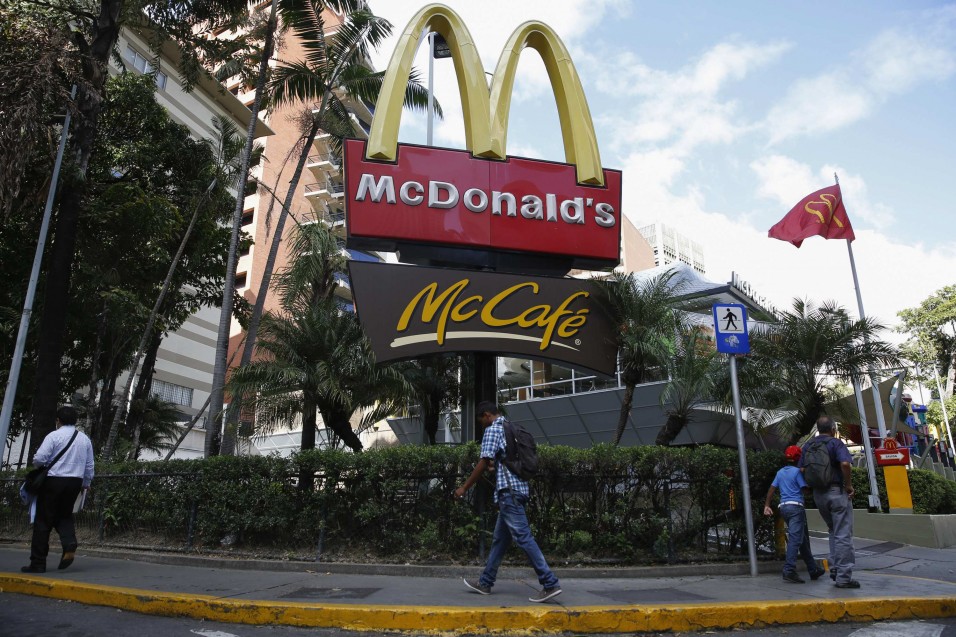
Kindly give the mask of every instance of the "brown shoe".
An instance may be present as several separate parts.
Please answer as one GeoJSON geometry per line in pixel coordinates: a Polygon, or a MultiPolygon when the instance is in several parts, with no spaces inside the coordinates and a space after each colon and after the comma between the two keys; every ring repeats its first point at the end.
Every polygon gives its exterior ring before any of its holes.
{"type": "Polygon", "coordinates": [[[65,551],[58,565],[58,570],[62,570],[68,568],[73,562],[75,558],[75,551],[65,551]]]}

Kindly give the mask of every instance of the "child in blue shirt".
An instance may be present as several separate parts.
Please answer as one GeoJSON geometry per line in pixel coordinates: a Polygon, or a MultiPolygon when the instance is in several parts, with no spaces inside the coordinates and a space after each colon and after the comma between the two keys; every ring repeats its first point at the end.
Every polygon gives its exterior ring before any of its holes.
{"type": "Polygon", "coordinates": [[[808,488],[801,471],[796,465],[802,454],[801,447],[793,445],[785,450],[786,465],[778,471],[767,493],[764,510],[765,515],[772,516],[771,499],[776,490],[780,491],[779,513],[787,525],[788,535],[785,563],[783,571],[783,580],[792,583],[806,583],[796,572],[796,561],[798,556],[804,560],[811,580],[816,580],[826,572],[813,558],[809,540],[806,513],[804,507],[803,489],[808,488]]]}

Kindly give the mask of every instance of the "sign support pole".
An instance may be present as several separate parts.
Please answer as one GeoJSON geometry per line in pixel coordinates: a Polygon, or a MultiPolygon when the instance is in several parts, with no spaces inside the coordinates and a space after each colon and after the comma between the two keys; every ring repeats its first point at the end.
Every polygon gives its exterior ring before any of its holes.
{"type": "Polygon", "coordinates": [[[869,503],[870,508],[877,512],[882,512],[880,501],[874,463],[875,459],[869,435],[869,429],[867,424],[862,395],[858,378],[854,376],[852,382],[858,410],[860,414],[860,424],[863,443],[867,461],[867,471],[870,488],[869,503]]]}
{"type": "Polygon", "coordinates": [[[733,402],[739,461],[742,489],[742,497],[747,537],[750,572],[752,578],[758,575],[754,531],[749,480],[749,472],[747,462],[745,441],[741,413],[741,406],[737,374],[736,355],[729,354],[733,402]]]}
{"type": "Polygon", "coordinates": [[[744,432],[736,360],[738,354],[749,354],[750,350],[746,308],[740,304],[715,304],[712,309],[714,325],[716,351],[729,355],[733,403],[743,503],[751,576],[757,577],[757,567],[754,528],[744,432]]]}

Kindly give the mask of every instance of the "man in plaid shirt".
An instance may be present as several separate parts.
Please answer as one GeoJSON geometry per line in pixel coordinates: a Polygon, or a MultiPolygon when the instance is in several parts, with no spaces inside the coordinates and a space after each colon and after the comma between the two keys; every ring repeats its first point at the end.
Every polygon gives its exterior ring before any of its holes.
{"type": "Polygon", "coordinates": [[[465,586],[479,594],[488,595],[495,583],[498,569],[505,554],[513,542],[525,552],[538,577],[543,590],[528,599],[533,602],[544,602],[558,595],[562,592],[557,578],[550,569],[531,532],[525,509],[530,494],[528,482],[511,472],[502,461],[506,452],[505,418],[499,414],[497,406],[492,401],[482,401],[476,407],[478,421],[485,429],[482,442],[479,462],[464,484],[455,491],[455,497],[460,499],[475,484],[485,471],[494,471],[496,475],[494,498],[499,508],[499,514],[494,531],[492,545],[485,568],[476,583],[464,579],[465,586]]]}

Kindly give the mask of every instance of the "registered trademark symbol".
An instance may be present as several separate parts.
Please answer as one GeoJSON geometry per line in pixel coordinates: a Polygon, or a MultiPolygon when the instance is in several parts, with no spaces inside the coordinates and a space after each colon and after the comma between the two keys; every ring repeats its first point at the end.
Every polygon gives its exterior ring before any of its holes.
{"type": "Polygon", "coordinates": [[[575,339],[575,345],[580,346],[581,344],[581,340],[579,339],[575,339]]]}

